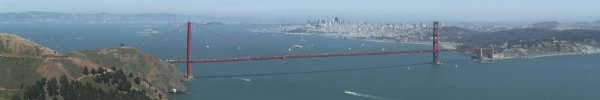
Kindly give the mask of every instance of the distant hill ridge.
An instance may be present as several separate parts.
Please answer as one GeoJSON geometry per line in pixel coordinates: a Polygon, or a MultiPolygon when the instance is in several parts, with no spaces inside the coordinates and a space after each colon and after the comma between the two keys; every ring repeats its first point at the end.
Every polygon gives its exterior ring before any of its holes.
{"type": "Polygon", "coordinates": [[[0,22],[9,23],[151,23],[174,22],[182,22],[192,20],[200,20],[207,19],[210,17],[204,16],[184,15],[164,13],[151,13],[129,14],[109,13],[105,12],[91,13],[65,13],[57,12],[35,11],[29,11],[27,12],[10,12],[0,13],[0,22]]]}

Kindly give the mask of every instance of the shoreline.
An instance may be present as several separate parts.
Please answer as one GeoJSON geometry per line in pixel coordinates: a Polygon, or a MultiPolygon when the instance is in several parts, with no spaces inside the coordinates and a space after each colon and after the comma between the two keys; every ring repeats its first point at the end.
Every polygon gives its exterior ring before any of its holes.
{"type": "MultiPolygon", "coordinates": [[[[576,55],[596,54],[600,54],[600,50],[599,52],[592,52],[584,53],[580,52],[564,53],[557,53],[538,55],[516,56],[511,57],[495,58],[490,58],[482,59],[480,60],[489,61],[501,60],[516,59],[522,59],[533,58],[548,57],[557,56],[576,55]]],[[[432,41],[415,41],[399,42],[392,40],[383,40],[363,39],[359,39],[347,38],[347,39],[363,41],[371,42],[386,43],[396,43],[407,44],[426,45],[432,45],[432,41]]],[[[450,42],[440,42],[440,45],[442,49],[457,49],[459,44],[450,42]]],[[[309,33],[295,34],[286,33],[286,34],[291,35],[316,35],[327,38],[337,38],[335,37],[325,35],[321,35],[313,33],[309,33]]]]}
{"type": "MultiPolygon", "coordinates": [[[[520,59],[526,59],[537,58],[550,57],[559,56],[578,55],[585,55],[596,54],[600,54],[600,51],[596,52],[591,52],[585,53],[581,52],[563,53],[555,53],[539,55],[535,55],[519,56],[508,57],[498,58],[491,58],[481,59],[484,61],[492,61],[501,60],[520,59]]],[[[399,43],[408,44],[427,45],[432,45],[431,41],[413,42],[399,42],[388,40],[377,40],[359,39],[352,39],[354,40],[358,40],[371,42],[388,43],[399,43]]],[[[457,49],[456,43],[446,42],[440,42],[440,46],[444,49],[457,49]]]]}
{"type": "Polygon", "coordinates": [[[521,56],[508,57],[500,58],[492,58],[484,59],[488,61],[500,60],[517,59],[521,59],[538,58],[549,57],[560,56],[577,55],[587,55],[600,54],[600,52],[581,53],[577,53],[573,52],[574,53],[556,53],[540,55],[521,56]]]}
{"type": "MultiPolygon", "coordinates": [[[[372,42],[387,43],[396,43],[409,44],[426,45],[433,45],[432,42],[434,41],[428,41],[412,42],[400,42],[389,40],[376,40],[360,39],[353,39],[356,40],[360,40],[372,42]]],[[[449,42],[440,42],[440,47],[443,49],[457,49],[457,44],[449,42]]]]}
{"type": "MultiPolygon", "coordinates": [[[[345,38],[341,38],[344,39],[356,40],[372,42],[387,43],[395,43],[410,44],[427,45],[432,45],[432,42],[434,41],[414,41],[398,42],[394,40],[382,40],[364,39],[363,39],[345,38]]],[[[298,36],[311,35],[315,35],[326,38],[340,38],[330,35],[325,35],[314,33],[285,33],[283,34],[298,36]]],[[[459,44],[448,42],[440,42],[440,45],[442,49],[455,49],[459,48],[456,46],[459,44]]]]}

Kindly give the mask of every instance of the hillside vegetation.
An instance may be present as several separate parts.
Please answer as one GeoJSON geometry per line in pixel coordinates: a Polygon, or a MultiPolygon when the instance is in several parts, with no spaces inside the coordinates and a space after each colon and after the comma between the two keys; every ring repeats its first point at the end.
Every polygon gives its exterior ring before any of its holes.
{"type": "MultiPolygon", "coordinates": [[[[15,97],[32,99],[30,95],[38,94],[42,96],[33,96],[33,98],[44,98],[73,99],[86,99],[77,96],[57,95],[49,91],[48,86],[53,85],[51,79],[66,79],[73,83],[68,85],[76,90],[81,89],[99,92],[105,91],[96,95],[112,95],[116,97],[123,96],[134,96],[132,93],[138,94],[140,99],[166,99],[162,93],[166,90],[176,89],[182,92],[186,90],[181,80],[184,80],[180,71],[173,65],[169,64],[162,60],[131,47],[119,47],[97,50],[75,51],[66,53],[56,52],[51,49],[25,39],[16,35],[5,33],[0,33],[0,100],[9,99],[15,97]],[[107,75],[113,77],[100,82],[96,81],[98,77],[108,77],[99,71],[102,68],[104,73],[116,73],[107,75]],[[129,76],[126,78],[113,79],[113,78],[126,76],[125,75],[129,76]],[[126,83],[137,83],[128,86],[126,83]],[[34,90],[41,88],[42,92],[34,90]],[[92,70],[97,74],[90,74],[92,70]],[[122,91],[120,92],[110,92],[112,91],[122,91]]],[[[115,100],[120,98],[111,98],[115,100]]]]}
{"type": "Polygon", "coordinates": [[[487,32],[469,33],[469,35],[463,35],[461,39],[448,39],[448,41],[462,43],[461,48],[495,48],[497,53],[503,53],[503,55],[510,58],[521,57],[529,57],[555,55],[588,53],[600,53],[600,43],[597,42],[600,40],[600,30],[583,30],[579,29],[569,30],[556,30],[533,28],[528,28],[526,29],[519,29],[491,32],[487,32]]]}

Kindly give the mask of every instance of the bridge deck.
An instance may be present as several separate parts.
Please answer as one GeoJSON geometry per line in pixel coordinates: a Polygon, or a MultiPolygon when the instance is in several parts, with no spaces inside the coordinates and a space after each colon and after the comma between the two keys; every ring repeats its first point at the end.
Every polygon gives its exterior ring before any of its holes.
{"type": "MultiPolygon", "coordinates": [[[[434,52],[434,50],[401,50],[397,51],[393,51],[371,52],[355,52],[333,53],[311,54],[292,55],[272,56],[264,56],[250,57],[230,58],[208,59],[195,59],[190,61],[192,63],[205,63],[224,62],[232,62],[247,61],[268,60],[275,60],[280,59],[282,60],[296,58],[317,58],[330,57],[351,56],[360,56],[381,55],[395,54],[416,53],[423,53],[434,52]]],[[[488,48],[469,48],[465,49],[441,49],[440,52],[451,51],[466,51],[471,50],[490,49],[488,48]]],[[[167,62],[172,63],[184,63],[189,62],[186,60],[167,60],[167,62]]]]}

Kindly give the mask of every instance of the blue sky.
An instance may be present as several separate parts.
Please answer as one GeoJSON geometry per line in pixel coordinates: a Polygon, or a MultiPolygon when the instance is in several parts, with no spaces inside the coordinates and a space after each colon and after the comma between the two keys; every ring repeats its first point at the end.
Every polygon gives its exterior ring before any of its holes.
{"type": "Polygon", "coordinates": [[[587,21],[600,20],[600,0],[412,0],[408,1],[404,0],[0,0],[0,12],[43,11],[66,12],[99,12],[122,13],[168,13],[233,17],[250,17],[281,18],[298,19],[327,18],[334,16],[339,16],[344,18],[367,19],[396,20],[446,20],[457,21],[510,22],[530,22],[551,20],[564,21],[587,21]]]}

